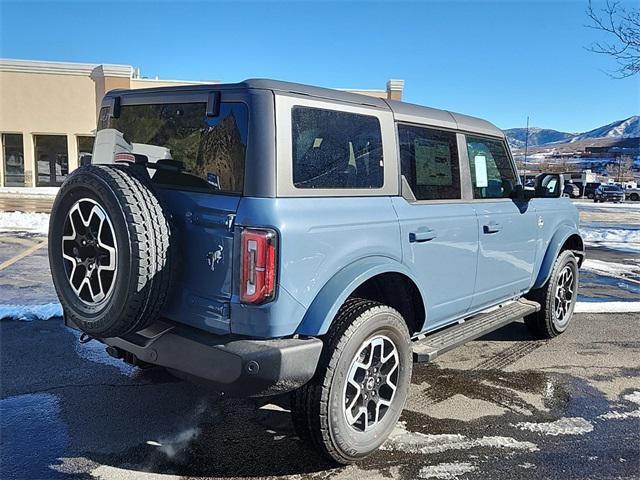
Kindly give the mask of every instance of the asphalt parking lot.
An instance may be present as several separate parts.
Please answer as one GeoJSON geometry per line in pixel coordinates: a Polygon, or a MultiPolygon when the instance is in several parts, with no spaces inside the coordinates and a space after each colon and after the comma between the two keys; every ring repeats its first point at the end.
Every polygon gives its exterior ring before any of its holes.
{"type": "MultiPolygon", "coordinates": [[[[108,357],[99,342],[79,343],[77,333],[63,326],[60,318],[26,321],[6,318],[0,322],[1,436],[0,477],[22,479],[78,478],[85,479],[143,479],[269,477],[336,479],[415,478],[639,478],[640,472],[640,314],[634,313],[577,314],[569,332],[551,341],[533,341],[522,323],[515,323],[440,357],[434,364],[415,366],[409,401],[396,430],[380,452],[356,465],[336,468],[299,442],[290,423],[286,397],[261,401],[232,399],[174,378],[162,369],[137,370],[108,357]]],[[[34,234],[0,232],[0,304],[43,305],[57,301],[49,277],[45,237],[34,234]]],[[[637,254],[595,246],[587,254],[596,268],[582,274],[582,298],[630,300],[639,298],[640,278],[635,269],[600,276],[597,265],[626,265],[640,261],[637,254]]]]}

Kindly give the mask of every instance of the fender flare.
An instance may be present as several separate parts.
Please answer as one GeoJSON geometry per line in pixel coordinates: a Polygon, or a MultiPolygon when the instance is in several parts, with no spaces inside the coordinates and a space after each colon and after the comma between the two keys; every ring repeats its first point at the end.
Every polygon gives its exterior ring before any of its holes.
{"type": "Polygon", "coordinates": [[[416,285],[420,285],[415,278],[406,267],[396,260],[382,256],[370,256],[358,260],[348,265],[333,276],[322,288],[312,302],[296,331],[296,334],[312,336],[324,335],[328,330],[340,307],[356,288],[372,277],[385,273],[399,273],[409,277],[416,285]]]}
{"type": "Polygon", "coordinates": [[[553,268],[554,263],[567,239],[573,235],[580,237],[582,245],[582,255],[584,255],[584,242],[581,237],[578,230],[574,227],[567,225],[560,225],[552,237],[548,245],[537,275],[536,279],[532,288],[535,289],[542,287],[546,283],[550,276],[553,268]]]}

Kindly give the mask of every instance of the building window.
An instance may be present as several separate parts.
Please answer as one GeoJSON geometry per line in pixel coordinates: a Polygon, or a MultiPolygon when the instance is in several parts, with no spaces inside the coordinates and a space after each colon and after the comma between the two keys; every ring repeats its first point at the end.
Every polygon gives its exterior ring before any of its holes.
{"type": "Polygon", "coordinates": [[[452,132],[442,131],[427,128],[405,125],[398,125],[398,132],[400,146],[401,170],[408,182],[417,200],[461,199],[460,177],[456,135],[452,132]]]}
{"type": "Polygon", "coordinates": [[[82,161],[83,157],[91,155],[93,150],[94,143],[95,137],[91,136],[77,136],[77,141],[78,167],[83,165],[82,161]]]}
{"type": "Polygon", "coordinates": [[[34,138],[37,169],[37,186],[60,186],[68,174],[68,158],[67,137],[63,135],[35,135],[34,138]]]}
{"type": "Polygon", "coordinates": [[[25,186],[24,164],[23,137],[21,134],[2,134],[4,171],[5,173],[5,186],[14,186],[21,187],[25,186]]]}
{"type": "Polygon", "coordinates": [[[293,180],[295,188],[321,188],[330,189],[353,188],[375,189],[383,187],[383,170],[382,141],[380,124],[377,117],[345,112],[303,107],[294,107],[292,111],[293,163],[293,180]]]}

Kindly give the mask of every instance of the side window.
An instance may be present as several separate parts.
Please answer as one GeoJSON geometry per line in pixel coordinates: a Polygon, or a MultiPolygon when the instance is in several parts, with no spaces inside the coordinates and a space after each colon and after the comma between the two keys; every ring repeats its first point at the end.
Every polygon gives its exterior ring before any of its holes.
{"type": "Polygon", "coordinates": [[[296,188],[305,189],[319,188],[334,189],[359,188],[381,188],[383,184],[383,161],[381,128],[378,119],[374,116],[306,107],[293,107],[292,115],[293,183],[296,188]]]}
{"type": "Polygon", "coordinates": [[[514,186],[517,182],[515,173],[510,159],[507,153],[504,142],[498,140],[466,136],[474,199],[493,198],[508,198],[512,192],[514,186]]]}
{"type": "Polygon", "coordinates": [[[456,133],[399,124],[398,129],[400,148],[401,171],[407,180],[415,196],[419,200],[461,199],[459,163],[456,138],[456,133]]]}

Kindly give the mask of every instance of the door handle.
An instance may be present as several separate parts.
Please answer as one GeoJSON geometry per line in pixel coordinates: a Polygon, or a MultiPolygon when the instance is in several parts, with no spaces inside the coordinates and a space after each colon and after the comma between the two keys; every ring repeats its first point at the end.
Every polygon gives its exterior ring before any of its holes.
{"type": "Polygon", "coordinates": [[[409,232],[409,241],[413,243],[416,242],[424,242],[432,240],[437,237],[437,232],[434,230],[429,229],[425,230],[421,230],[414,232],[409,232]]]}
{"type": "Polygon", "coordinates": [[[485,234],[496,233],[502,230],[502,226],[500,223],[496,222],[488,222],[490,223],[483,226],[483,230],[485,234]]]}

